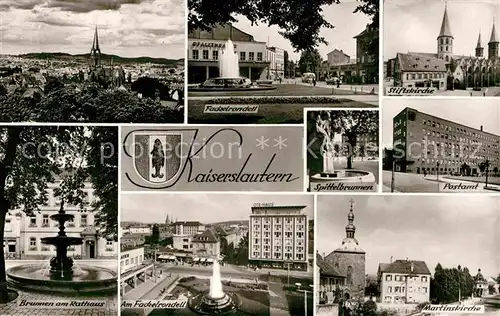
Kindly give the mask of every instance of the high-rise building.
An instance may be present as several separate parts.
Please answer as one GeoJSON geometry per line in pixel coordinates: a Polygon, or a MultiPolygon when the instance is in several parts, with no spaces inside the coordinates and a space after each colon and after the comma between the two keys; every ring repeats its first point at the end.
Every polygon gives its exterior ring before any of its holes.
{"type": "Polygon", "coordinates": [[[472,175],[480,173],[480,164],[489,161],[489,171],[497,172],[500,167],[500,136],[483,131],[483,125],[478,129],[467,126],[415,110],[411,108],[406,108],[393,118],[393,147],[396,152],[394,156],[397,171],[419,173],[431,173],[472,175]]]}
{"type": "Polygon", "coordinates": [[[308,251],[307,247],[308,243],[308,222],[307,215],[301,212],[306,206],[272,206],[256,206],[252,207],[252,212],[250,216],[249,243],[249,260],[251,264],[269,268],[287,268],[308,271],[308,251]]]}

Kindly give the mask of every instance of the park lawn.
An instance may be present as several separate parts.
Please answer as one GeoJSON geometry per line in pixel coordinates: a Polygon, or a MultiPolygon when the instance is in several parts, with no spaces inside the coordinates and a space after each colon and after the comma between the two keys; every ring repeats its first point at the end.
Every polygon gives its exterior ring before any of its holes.
{"type": "Polygon", "coordinates": [[[368,88],[366,88],[366,92],[357,91],[344,89],[338,89],[334,86],[330,87],[316,87],[297,84],[277,84],[275,90],[247,91],[234,91],[194,92],[190,92],[188,87],[188,97],[211,96],[217,97],[218,96],[310,96],[333,95],[352,95],[356,94],[361,95],[366,95],[370,92],[368,88]]]}
{"type": "MultiPolygon", "coordinates": [[[[290,292],[286,292],[286,298],[288,305],[288,310],[291,315],[304,315],[305,307],[304,296],[304,292],[298,292],[292,291],[290,292]]],[[[313,300],[313,296],[310,291],[307,295],[307,315],[313,315],[313,306],[314,304],[313,300]]]]}
{"type": "Polygon", "coordinates": [[[309,107],[314,108],[326,107],[331,108],[337,107],[342,108],[367,108],[374,107],[373,105],[361,102],[349,100],[334,104],[258,104],[259,108],[257,113],[236,114],[218,113],[204,113],[204,108],[208,101],[202,100],[190,100],[188,106],[188,123],[197,124],[209,123],[210,124],[303,124],[304,109],[309,107]]]}

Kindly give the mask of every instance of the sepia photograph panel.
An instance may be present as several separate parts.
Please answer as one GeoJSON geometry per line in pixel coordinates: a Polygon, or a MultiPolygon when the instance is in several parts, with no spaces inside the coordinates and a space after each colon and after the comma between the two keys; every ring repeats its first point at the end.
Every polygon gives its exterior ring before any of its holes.
{"type": "Polygon", "coordinates": [[[471,193],[500,193],[500,108],[495,99],[465,100],[432,100],[416,99],[408,100],[386,99],[384,105],[382,124],[383,142],[383,192],[471,193]]]}
{"type": "Polygon", "coordinates": [[[0,157],[1,161],[0,176],[4,182],[1,187],[2,199],[0,206],[0,229],[3,246],[0,252],[0,315],[47,315],[51,314],[64,315],[86,314],[101,315],[116,315],[118,311],[118,193],[118,127],[41,126],[16,126],[0,127],[0,157]]]}
{"type": "Polygon", "coordinates": [[[303,128],[299,126],[176,126],[167,127],[155,126],[128,127],[121,128],[122,145],[121,166],[123,191],[279,191],[303,191],[304,168],[302,147],[303,137],[303,128]]]}
{"type": "Polygon", "coordinates": [[[0,48],[0,122],[80,122],[103,123],[184,123],[185,2],[181,0],[140,0],[134,1],[116,0],[72,1],[40,0],[26,1],[4,0],[0,5],[1,25],[0,48]]]}
{"type": "Polygon", "coordinates": [[[121,281],[122,315],[132,315],[146,311],[151,315],[210,315],[214,314],[235,315],[313,315],[314,196],[310,195],[208,194],[148,194],[140,195],[122,194],[121,240],[121,281]],[[153,308],[138,308],[141,303],[152,300],[164,302],[178,302],[181,306],[169,309],[153,308]]]}
{"type": "Polygon", "coordinates": [[[312,107],[378,107],[379,51],[379,1],[368,0],[358,1],[315,0],[311,1],[300,0],[291,2],[273,1],[242,2],[230,6],[224,1],[189,0],[188,37],[188,122],[193,123],[230,124],[234,123],[257,124],[303,123],[303,108],[312,107]]]}
{"type": "Polygon", "coordinates": [[[388,0],[384,3],[384,89],[386,95],[486,96],[500,96],[500,65],[498,25],[500,3],[495,0],[479,0],[475,1],[455,0],[442,1],[426,0],[410,0],[406,1],[388,0]]]}
{"type": "Polygon", "coordinates": [[[477,195],[473,196],[435,195],[431,196],[363,195],[350,196],[330,195],[319,195],[317,202],[317,247],[315,275],[316,291],[316,315],[450,315],[453,308],[463,308],[460,315],[500,315],[499,285],[500,281],[500,213],[498,197],[477,195]]]}
{"type": "Polygon", "coordinates": [[[343,192],[347,191],[370,192],[377,192],[379,180],[379,110],[343,110],[315,109],[310,111],[305,111],[307,132],[306,150],[307,162],[307,190],[314,192],[343,192]]]}

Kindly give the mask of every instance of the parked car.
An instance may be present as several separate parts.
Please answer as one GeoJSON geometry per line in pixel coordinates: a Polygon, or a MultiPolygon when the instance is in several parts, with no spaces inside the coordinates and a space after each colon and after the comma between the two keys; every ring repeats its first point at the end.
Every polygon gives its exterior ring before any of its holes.
{"type": "Polygon", "coordinates": [[[337,77],[334,77],[326,79],[326,84],[329,85],[334,85],[341,84],[342,82],[340,78],[337,77]]]}

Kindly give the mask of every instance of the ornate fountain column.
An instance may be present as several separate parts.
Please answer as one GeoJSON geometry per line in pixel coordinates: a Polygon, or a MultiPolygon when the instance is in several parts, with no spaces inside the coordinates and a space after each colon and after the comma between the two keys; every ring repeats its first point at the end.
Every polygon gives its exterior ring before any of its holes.
{"type": "Polygon", "coordinates": [[[82,238],[76,237],[67,237],[65,230],[65,222],[75,217],[74,216],[65,212],[63,207],[64,203],[61,201],[61,207],[58,213],[50,216],[51,219],[59,223],[59,231],[57,235],[58,236],[42,238],[41,243],[49,245],[54,245],[56,248],[56,255],[50,259],[50,271],[52,279],[63,280],[71,280],[73,273],[73,260],[67,256],[67,247],[73,245],[78,245],[82,244],[82,238]]]}

